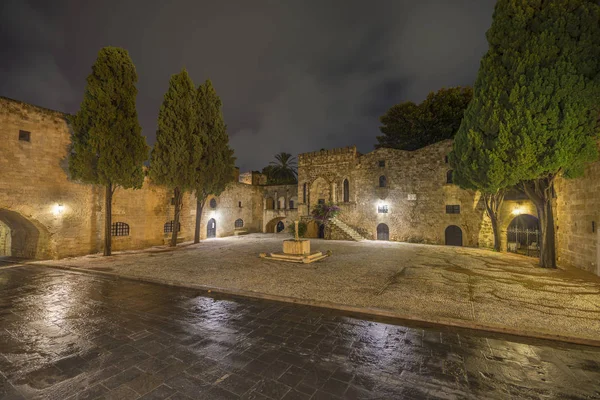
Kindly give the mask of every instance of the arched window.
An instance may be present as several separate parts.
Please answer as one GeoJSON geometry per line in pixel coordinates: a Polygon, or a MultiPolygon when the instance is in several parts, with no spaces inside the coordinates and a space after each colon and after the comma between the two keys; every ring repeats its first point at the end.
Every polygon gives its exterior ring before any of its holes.
{"type": "Polygon", "coordinates": [[[215,198],[212,198],[210,201],[209,206],[210,204],[210,208],[215,209],[217,207],[217,203],[215,198]]]}
{"type": "Polygon", "coordinates": [[[307,183],[304,183],[303,186],[303,204],[306,204],[307,198],[307,183]]]}
{"type": "Polygon", "coordinates": [[[349,202],[349,183],[348,179],[345,179],[343,183],[343,202],[349,202]]]}
{"type": "Polygon", "coordinates": [[[243,220],[241,219],[237,219],[234,224],[234,225],[236,229],[243,228],[244,224],[243,220]]]}
{"type": "Polygon", "coordinates": [[[116,222],[111,225],[111,236],[129,236],[129,230],[130,232],[129,226],[127,223],[121,222],[116,222]]]}
{"type": "MultiPolygon", "coordinates": [[[[173,229],[174,221],[169,221],[164,224],[164,233],[172,233],[173,231],[173,229]]],[[[177,228],[177,232],[179,232],[181,231],[181,227],[180,223],[178,223],[177,228]]]]}
{"type": "Polygon", "coordinates": [[[454,171],[450,170],[448,171],[447,172],[447,182],[445,183],[449,184],[452,184],[453,182],[453,172],[454,171]]]}
{"type": "Polygon", "coordinates": [[[387,185],[387,180],[385,176],[380,176],[379,179],[379,187],[386,187],[387,185]]]}

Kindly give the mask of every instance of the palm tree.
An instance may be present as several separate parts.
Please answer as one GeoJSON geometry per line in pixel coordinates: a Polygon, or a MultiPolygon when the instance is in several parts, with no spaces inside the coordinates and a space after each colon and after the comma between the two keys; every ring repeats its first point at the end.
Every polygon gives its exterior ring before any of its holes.
{"type": "Polygon", "coordinates": [[[270,180],[276,183],[297,183],[297,165],[296,158],[288,153],[282,152],[274,156],[276,161],[272,161],[269,166],[268,169],[270,173],[270,180]]]}

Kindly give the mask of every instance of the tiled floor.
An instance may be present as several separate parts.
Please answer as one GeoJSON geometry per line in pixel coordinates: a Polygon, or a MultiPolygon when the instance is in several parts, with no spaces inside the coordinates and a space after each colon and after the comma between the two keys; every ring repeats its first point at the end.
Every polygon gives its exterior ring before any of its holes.
{"type": "Polygon", "coordinates": [[[571,399],[600,398],[600,349],[450,329],[396,325],[354,318],[332,311],[257,300],[207,297],[193,290],[105,278],[36,267],[16,267],[0,269],[0,399],[41,398],[50,399],[298,399],[377,398],[381,399],[514,398],[525,399],[552,398],[571,399]]]}

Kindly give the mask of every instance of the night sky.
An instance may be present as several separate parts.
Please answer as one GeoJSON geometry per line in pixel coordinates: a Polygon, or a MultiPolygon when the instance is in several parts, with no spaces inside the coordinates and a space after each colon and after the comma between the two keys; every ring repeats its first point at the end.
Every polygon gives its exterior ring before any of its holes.
{"type": "Polygon", "coordinates": [[[171,1],[1,0],[0,8],[0,95],[64,112],[75,113],[81,101],[87,76],[100,48],[110,45],[127,48],[139,74],[137,106],[141,125],[150,145],[154,144],[157,114],[171,75],[186,67],[196,85],[211,79],[224,104],[223,112],[240,170],[260,169],[271,161],[275,153],[286,151],[294,154],[355,144],[364,153],[372,150],[379,132],[378,117],[394,104],[405,100],[420,101],[431,91],[446,86],[473,85],[481,58],[487,48],[485,33],[490,26],[495,0],[421,0],[265,1],[175,0],[171,1]]]}

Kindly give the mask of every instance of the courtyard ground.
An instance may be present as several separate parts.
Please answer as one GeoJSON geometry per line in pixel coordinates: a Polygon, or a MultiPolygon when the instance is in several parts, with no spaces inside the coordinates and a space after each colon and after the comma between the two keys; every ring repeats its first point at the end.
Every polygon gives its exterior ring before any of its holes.
{"type": "Polygon", "coordinates": [[[79,400],[83,399],[122,400],[252,399],[257,400],[416,399],[600,399],[600,348],[447,327],[425,327],[413,324],[390,324],[380,320],[355,318],[338,311],[255,299],[203,295],[197,290],[110,278],[32,266],[12,266],[0,270],[0,314],[3,320],[0,335],[0,399],[79,400]]]}
{"type": "Polygon", "coordinates": [[[76,268],[185,286],[211,288],[218,291],[311,304],[430,322],[474,328],[480,328],[538,337],[555,338],[583,343],[600,345],[600,277],[575,269],[543,269],[535,266],[536,259],[479,249],[373,241],[356,242],[311,240],[312,250],[332,251],[332,256],[312,264],[297,264],[261,259],[258,253],[281,251],[283,235],[254,234],[250,235],[208,240],[196,245],[189,245],[175,251],[163,251],[159,248],[118,254],[108,258],[97,255],[41,262],[48,265],[76,268]]]}

